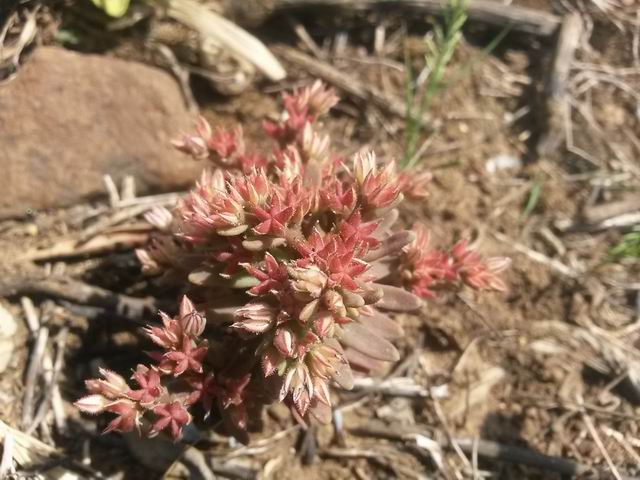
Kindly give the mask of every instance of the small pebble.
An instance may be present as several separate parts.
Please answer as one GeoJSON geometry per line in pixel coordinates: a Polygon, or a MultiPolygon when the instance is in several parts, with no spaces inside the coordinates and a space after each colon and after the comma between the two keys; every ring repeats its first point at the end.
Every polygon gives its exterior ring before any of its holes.
{"type": "Polygon", "coordinates": [[[501,170],[521,168],[522,167],[522,163],[521,159],[507,154],[499,154],[489,159],[486,163],[485,168],[488,173],[493,174],[501,170]]]}

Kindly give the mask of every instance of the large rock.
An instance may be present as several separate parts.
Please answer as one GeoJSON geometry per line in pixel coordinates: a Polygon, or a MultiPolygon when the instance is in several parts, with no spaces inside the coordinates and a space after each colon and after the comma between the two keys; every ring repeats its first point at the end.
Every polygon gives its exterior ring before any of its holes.
{"type": "Polygon", "coordinates": [[[2,175],[2,193],[0,197],[0,218],[22,214],[29,209],[35,210],[68,205],[85,198],[105,193],[102,176],[110,173],[117,183],[126,174],[134,175],[139,192],[169,190],[186,187],[203,167],[172,148],[169,141],[190,128],[194,118],[186,110],[180,90],[171,76],[164,72],[144,65],[96,55],[84,55],[53,47],[37,48],[20,71],[16,79],[0,87],[0,171],[2,175]]]}

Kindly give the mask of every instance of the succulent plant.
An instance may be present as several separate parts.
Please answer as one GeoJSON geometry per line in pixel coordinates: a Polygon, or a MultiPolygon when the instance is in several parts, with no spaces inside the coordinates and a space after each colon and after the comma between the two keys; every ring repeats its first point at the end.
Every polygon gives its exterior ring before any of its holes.
{"type": "Polygon", "coordinates": [[[329,136],[320,133],[318,120],[339,101],[333,92],[318,82],[284,97],[284,112],[278,122],[265,122],[264,129],[275,145],[270,152],[249,149],[240,130],[213,130],[203,118],[198,121],[196,132],[175,143],[177,148],[209,164],[193,189],[172,210],[154,209],[145,216],[157,229],[147,248],[137,252],[144,272],[180,286],[185,293],[175,318],[160,312],[162,325],[147,327],[147,335],[162,350],[150,353],[150,366],[138,365],[133,374],[134,388],[116,373],[102,369],[102,379],[86,381],[90,394],[77,402],[78,409],[90,413],[110,412],[116,415],[106,431],[139,429],[151,437],[164,430],[176,440],[198,404],[204,416],[220,415],[231,433],[244,440],[249,417],[262,406],[277,401],[287,403],[298,422],[331,421],[331,382],[350,390],[354,373],[367,375],[400,358],[392,342],[404,334],[390,312],[415,311],[440,287],[465,283],[475,289],[505,289],[497,274],[508,265],[508,259],[483,259],[460,241],[450,252],[431,250],[426,229],[417,226],[416,233],[395,227],[403,192],[415,198],[425,197],[429,173],[396,173],[394,162],[380,166],[373,151],[361,151],[348,160],[332,151],[329,136]]]}

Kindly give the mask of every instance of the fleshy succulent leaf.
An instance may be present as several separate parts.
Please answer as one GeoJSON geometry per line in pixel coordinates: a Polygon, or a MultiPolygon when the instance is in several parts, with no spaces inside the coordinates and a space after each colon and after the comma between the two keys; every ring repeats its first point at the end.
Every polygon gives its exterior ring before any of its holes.
{"type": "Polygon", "coordinates": [[[378,287],[381,288],[384,293],[383,297],[376,305],[376,307],[385,310],[399,312],[409,312],[419,310],[423,305],[423,303],[419,297],[398,287],[387,285],[377,284],[378,287]]]}
{"type": "Polygon", "coordinates": [[[379,247],[371,251],[366,255],[364,256],[363,261],[372,262],[391,255],[400,253],[403,247],[411,243],[415,240],[415,235],[412,231],[404,230],[393,234],[384,240],[383,240],[379,247]]]}
{"type": "Polygon", "coordinates": [[[361,352],[375,359],[390,362],[394,362],[399,360],[399,354],[396,348],[388,341],[378,336],[370,330],[369,330],[359,323],[354,322],[345,326],[340,337],[340,341],[345,345],[361,352]]]}
{"type": "Polygon", "coordinates": [[[351,348],[347,348],[345,351],[345,355],[349,362],[352,368],[368,373],[377,372],[381,371],[387,364],[386,362],[372,357],[358,350],[351,348]]]}
{"type": "Polygon", "coordinates": [[[357,320],[364,327],[380,337],[391,341],[396,340],[404,336],[404,332],[401,326],[387,315],[374,309],[374,312],[368,316],[362,316],[357,320]]]}

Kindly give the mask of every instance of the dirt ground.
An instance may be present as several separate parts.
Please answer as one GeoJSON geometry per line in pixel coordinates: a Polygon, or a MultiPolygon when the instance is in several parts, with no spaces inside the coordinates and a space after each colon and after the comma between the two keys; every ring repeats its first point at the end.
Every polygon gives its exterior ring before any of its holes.
{"type": "MultiPolygon", "coordinates": [[[[80,256],[41,255],[37,260],[14,261],[25,252],[51,249],[66,239],[76,239],[100,216],[72,222],[89,204],[0,222],[0,245],[7,307],[19,321],[10,368],[0,376],[0,420],[20,430],[26,373],[36,342],[25,321],[23,297],[30,297],[49,330],[51,353],[65,331],[64,363],[58,378],[66,426],[55,425],[51,411],[32,435],[57,450],[51,462],[84,478],[199,478],[171,461],[181,449],[198,450],[220,478],[336,479],[357,478],[622,478],[640,475],[640,329],[640,263],[636,260],[607,262],[607,252],[630,226],[614,227],[605,221],[620,216],[614,206],[640,196],[640,64],[638,56],[638,7],[632,2],[520,1],[515,4],[564,15],[571,9],[580,12],[589,28],[579,44],[569,79],[570,113],[561,127],[569,134],[555,150],[540,156],[536,147],[549,129],[544,86],[553,62],[554,39],[509,33],[488,56],[482,50],[500,31],[471,21],[447,71],[445,84],[430,106],[421,166],[434,174],[427,201],[404,204],[401,217],[407,225],[422,221],[430,227],[436,244],[445,245],[468,237],[485,255],[510,255],[514,262],[505,277],[510,291],[502,295],[465,290],[430,301],[420,314],[399,316],[407,336],[398,343],[403,357],[382,383],[360,391],[337,393],[339,422],[304,433],[279,406],[267,408],[247,447],[237,445],[219,432],[202,438],[192,447],[174,447],[156,440],[148,445],[116,434],[100,436],[105,419],[81,416],[70,404],[82,394],[84,381],[99,365],[123,371],[142,358],[147,345],[139,327],[101,304],[83,305],[32,289],[10,291],[8,279],[35,271],[50,271],[135,298],[167,294],[143,278],[131,248],[80,256]],[[573,462],[565,470],[552,464],[551,456],[573,462]],[[164,466],[154,473],[146,465],[164,466]],[[493,168],[507,160],[509,168],[493,168]]],[[[431,24],[415,17],[409,25],[400,13],[358,14],[347,20],[316,14],[297,18],[326,55],[326,61],[358,81],[378,88],[386,97],[402,99],[405,81],[403,44],[407,45],[415,70],[423,67],[424,36],[431,24]],[[385,27],[389,46],[380,53],[372,49],[373,30],[382,23],[385,27]]],[[[340,91],[342,102],[325,124],[342,151],[349,154],[368,144],[386,161],[402,156],[404,119],[340,91]]],[[[289,78],[276,86],[260,81],[233,98],[214,94],[200,78],[191,84],[204,116],[214,124],[243,124],[247,136],[258,135],[262,120],[278,113],[278,92],[312,81],[312,74],[283,60],[289,78]]],[[[281,44],[308,50],[294,35],[290,18],[275,17],[256,31],[276,55],[281,44]]],[[[139,226],[139,217],[124,224],[139,226]]],[[[106,197],[91,205],[107,205],[106,197]]]]}

